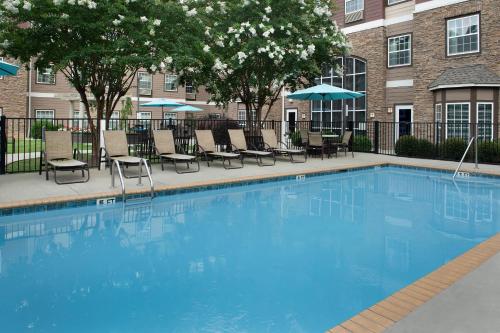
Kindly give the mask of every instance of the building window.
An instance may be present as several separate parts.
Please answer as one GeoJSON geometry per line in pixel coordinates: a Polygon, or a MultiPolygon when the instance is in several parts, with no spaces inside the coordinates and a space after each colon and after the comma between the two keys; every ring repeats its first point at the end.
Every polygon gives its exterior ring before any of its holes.
{"type": "Polygon", "coordinates": [[[388,38],[388,67],[394,67],[411,65],[411,35],[407,34],[408,35],[404,35],[388,38]]]}
{"type": "MultiPolygon", "coordinates": [[[[342,111],[347,105],[348,111],[347,121],[355,121],[358,129],[359,122],[366,122],[366,95],[356,99],[351,99],[345,100],[344,105],[341,100],[333,101],[313,101],[311,104],[311,116],[313,129],[328,128],[339,128],[342,121],[342,111]]],[[[328,84],[342,88],[366,94],[367,85],[366,76],[366,62],[362,60],[350,57],[337,59],[335,67],[327,66],[323,69],[321,77],[315,80],[315,84],[328,84]],[[345,80],[343,73],[337,73],[334,68],[344,68],[345,74],[345,80]]]]}
{"type": "Polygon", "coordinates": [[[364,0],[345,0],[345,14],[348,14],[360,11],[364,9],[364,0]]]}
{"type": "Polygon", "coordinates": [[[193,82],[186,82],[185,85],[185,92],[188,94],[194,94],[195,90],[194,92],[194,87],[192,83],[193,82]]]}
{"type": "MultiPolygon", "coordinates": [[[[238,122],[240,126],[244,126],[247,120],[246,111],[245,109],[239,109],[238,112],[237,116],[238,122]]],[[[256,119],[256,114],[255,110],[251,110],[251,115],[252,119],[250,120],[255,121],[256,119]]]]}
{"type": "Polygon", "coordinates": [[[55,115],[55,110],[35,110],[35,115],[37,119],[54,119],[55,115]]]}
{"type": "Polygon", "coordinates": [[[477,111],[478,133],[478,138],[481,140],[488,141],[493,139],[493,103],[489,103],[479,102],[477,105],[477,111]]]}
{"type": "Polygon", "coordinates": [[[222,115],[219,113],[210,113],[209,115],[209,119],[222,119],[222,115]]]}
{"type": "Polygon", "coordinates": [[[442,121],[442,104],[436,104],[435,107],[435,122],[438,123],[438,122],[441,123],[442,121]]]}
{"type": "Polygon", "coordinates": [[[447,55],[456,55],[480,52],[480,39],[479,14],[447,20],[447,55]]]}
{"type": "Polygon", "coordinates": [[[56,82],[55,74],[52,67],[49,67],[45,68],[37,68],[37,78],[36,83],[39,84],[49,84],[54,85],[56,82]]]}
{"type": "Polygon", "coordinates": [[[151,112],[138,112],[137,114],[138,126],[136,126],[142,129],[150,127],[152,115],[151,112]]]}
{"type": "Polygon", "coordinates": [[[387,0],[387,4],[389,5],[393,5],[399,3],[407,1],[408,0],[387,0]]]}
{"type": "MultiPolygon", "coordinates": [[[[177,75],[167,74],[165,74],[165,85],[164,90],[167,91],[176,91],[178,90],[178,86],[177,79],[178,79],[177,75]]],[[[187,85],[186,88],[187,90],[187,85]]]]}
{"type": "Polygon", "coordinates": [[[142,95],[151,96],[152,94],[152,74],[145,72],[140,72],[139,71],[138,76],[139,94],[142,95]]]}
{"type": "Polygon", "coordinates": [[[467,139],[469,138],[470,105],[470,103],[447,103],[446,106],[447,133],[447,138],[453,138],[451,137],[467,139]]]}

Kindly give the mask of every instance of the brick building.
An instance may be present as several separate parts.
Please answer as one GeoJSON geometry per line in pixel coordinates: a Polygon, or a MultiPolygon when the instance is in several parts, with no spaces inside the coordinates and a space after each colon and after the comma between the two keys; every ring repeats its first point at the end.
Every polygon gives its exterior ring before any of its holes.
{"type": "MultiPolygon", "coordinates": [[[[337,73],[327,66],[316,83],[327,83],[365,93],[366,97],[342,102],[313,103],[280,99],[270,112],[267,119],[296,121],[307,120],[337,122],[341,121],[341,110],[349,109],[348,119],[360,121],[431,122],[489,121],[499,123],[500,55],[500,24],[498,20],[498,0],[335,0],[337,9],[334,19],[347,35],[352,45],[351,55],[338,59],[331,59],[343,66],[343,73],[337,73]],[[470,72],[478,74],[474,79],[466,75],[456,75],[470,72]]],[[[61,73],[53,74],[49,68],[29,71],[22,69],[17,77],[4,78],[0,80],[0,107],[6,115],[13,117],[83,117],[78,95],[69,85],[61,73]]],[[[201,88],[197,93],[189,86],[178,86],[175,75],[152,75],[142,72],[129,93],[135,108],[133,118],[155,118],[186,117],[182,114],[162,113],[160,109],[139,107],[139,113],[136,105],[157,98],[168,98],[201,107],[206,111],[195,116],[229,117],[242,120],[246,116],[242,105],[233,102],[226,111],[206,103],[209,95],[201,88]]],[[[397,135],[408,134],[409,127],[400,126],[397,135]]],[[[482,134],[494,136],[497,130],[482,134]]]]}

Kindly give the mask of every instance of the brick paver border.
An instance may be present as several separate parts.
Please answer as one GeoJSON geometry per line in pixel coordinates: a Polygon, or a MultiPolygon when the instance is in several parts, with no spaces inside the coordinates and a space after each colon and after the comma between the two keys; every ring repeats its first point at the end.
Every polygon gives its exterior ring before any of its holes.
{"type": "Polygon", "coordinates": [[[363,311],[335,327],[327,331],[327,333],[374,333],[383,332],[395,323],[399,321],[472,271],[494,255],[500,252],[500,232],[494,236],[483,242],[422,278],[400,290],[378,303],[363,311]]]}

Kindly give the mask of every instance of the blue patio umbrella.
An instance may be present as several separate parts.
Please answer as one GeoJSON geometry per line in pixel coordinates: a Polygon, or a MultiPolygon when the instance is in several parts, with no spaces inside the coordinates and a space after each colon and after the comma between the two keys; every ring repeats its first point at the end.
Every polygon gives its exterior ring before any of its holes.
{"type": "Polygon", "coordinates": [[[164,107],[180,107],[185,105],[171,100],[165,99],[158,99],[147,103],[141,104],[141,106],[148,107],[161,107],[163,112],[164,107]]]}
{"type": "Polygon", "coordinates": [[[191,106],[192,105],[184,105],[171,110],[171,111],[178,112],[198,112],[203,111],[203,109],[191,106]]]}
{"type": "Polygon", "coordinates": [[[19,68],[18,66],[1,61],[0,62],[0,76],[13,76],[17,75],[17,72],[19,68]]]}
{"type": "MultiPolygon", "coordinates": [[[[326,84],[321,84],[309,88],[297,91],[288,95],[287,98],[292,99],[300,100],[323,101],[343,100],[348,99],[353,99],[358,98],[364,96],[364,94],[326,84]]],[[[344,114],[342,111],[342,133],[344,133],[344,114]]]]}
{"type": "Polygon", "coordinates": [[[321,84],[309,88],[297,91],[286,96],[290,99],[303,100],[311,100],[315,101],[320,100],[328,101],[335,100],[351,99],[361,97],[365,94],[348,90],[330,85],[326,84],[321,84]]]}

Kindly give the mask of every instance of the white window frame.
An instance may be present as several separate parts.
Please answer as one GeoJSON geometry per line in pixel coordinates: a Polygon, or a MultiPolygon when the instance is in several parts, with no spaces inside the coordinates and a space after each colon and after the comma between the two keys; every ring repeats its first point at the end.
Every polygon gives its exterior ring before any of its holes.
{"type": "Polygon", "coordinates": [[[410,34],[403,34],[401,35],[393,36],[387,38],[387,64],[388,68],[402,67],[407,66],[411,66],[412,64],[412,35],[410,34]],[[391,65],[390,62],[390,54],[393,53],[403,52],[404,51],[409,51],[409,63],[405,64],[401,64],[391,65]],[[405,37],[409,37],[409,41],[408,46],[409,44],[409,49],[405,50],[390,51],[390,41],[394,39],[404,38],[405,37]]]}
{"type": "Polygon", "coordinates": [[[446,22],[446,52],[447,56],[456,56],[468,54],[479,53],[481,49],[481,39],[480,41],[481,36],[480,25],[481,27],[480,17],[479,13],[471,15],[470,15],[449,19],[446,22]],[[450,38],[449,34],[450,28],[450,23],[455,21],[464,19],[468,18],[476,16],[477,16],[478,25],[477,29],[477,33],[472,34],[468,34],[452,37],[453,38],[457,38],[467,36],[471,36],[477,34],[477,50],[464,52],[459,52],[451,54],[450,51],[450,44],[449,42],[450,38]]]}
{"type": "Polygon", "coordinates": [[[151,73],[145,72],[138,72],[138,80],[137,84],[139,85],[139,95],[146,96],[152,96],[153,88],[153,76],[151,73]],[[149,88],[141,87],[141,82],[144,82],[140,79],[143,77],[149,77],[149,88]],[[149,89],[149,93],[146,93],[142,91],[146,90],[149,89]]]}
{"type": "MultiPolygon", "coordinates": [[[[492,102],[477,102],[476,105],[476,121],[479,127],[479,105],[491,105],[491,134],[489,138],[484,137],[481,139],[490,141],[493,140],[494,134],[494,103],[492,102]]],[[[478,129],[478,133],[477,134],[479,138],[479,128],[478,129]]]]}
{"type": "Polygon", "coordinates": [[[344,0],[345,10],[345,15],[350,14],[365,10],[364,9],[364,0],[344,0]],[[349,2],[353,2],[356,1],[361,1],[361,8],[357,9],[353,11],[347,11],[347,3],[349,2]]]}
{"type": "Polygon", "coordinates": [[[408,1],[406,0],[387,0],[387,5],[390,6],[403,2],[408,1]]]}
{"type": "Polygon", "coordinates": [[[186,94],[194,94],[195,92],[193,83],[189,82],[188,81],[185,85],[185,90],[186,94]],[[188,91],[189,90],[191,91],[188,91]]]}
{"type": "Polygon", "coordinates": [[[178,75],[174,74],[165,74],[164,79],[164,91],[167,92],[178,92],[178,75]],[[175,89],[167,89],[167,82],[171,83],[175,83],[175,89]],[[172,77],[176,79],[172,81],[167,80],[167,78],[172,78],[172,77]]]}
{"type": "Polygon", "coordinates": [[[35,116],[36,120],[51,120],[53,123],[53,121],[55,118],[55,110],[53,109],[35,109],[35,116]],[[39,117],[39,112],[51,112],[52,114],[52,116],[50,117],[39,117]]]}
{"type": "MultiPolygon", "coordinates": [[[[449,132],[448,134],[450,123],[450,122],[448,118],[448,106],[451,105],[468,105],[468,121],[467,121],[470,125],[471,113],[471,103],[469,102],[455,102],[451,103],[446,103],[445,111],[446,127],[446,139],[449,138],[449,132]]],[[[469,137],[470,139],[470,129],[468,129],[468,132],[467,141],[469,137]]],[[[463,138],[461,135],[459,138],[463,138]]]]}
{"type": "MultiPolygon", "coordinates": [[[[50,68],[52,73],[51,73],[53,80],[49,82],[46,82],[39,80],[40,73],[40,69],[38,68],[36,68],[36,84],[53,85],[57,84],[56,83],[56,73],[53,72],[53,66],[45,68],[43,69],[46,70],[50,68]]],[[[47,75],[47,73],[45,73],[41,75],[47,75]]]]}
{"type": "Polygon", "coordinates": [[[442,123],[442,103],[436,103],[434,107],[434,111],[435,123],[442,123]],[[439,113],[439,117],[437,116],[438,114],[439,113]],[[438,110],[439,108],[439,111],[438,110]]]}

